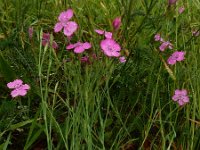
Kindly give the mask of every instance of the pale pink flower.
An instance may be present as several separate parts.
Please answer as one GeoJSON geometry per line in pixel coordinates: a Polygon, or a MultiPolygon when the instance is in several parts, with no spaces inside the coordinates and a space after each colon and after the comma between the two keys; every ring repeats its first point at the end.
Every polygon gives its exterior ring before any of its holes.
{"type": "MultiPolygon", "coordinates": [[[[48,33],[43,33],[42,38],[42,45],[45,46],[50,44],[50,34],[48,33]]],[[[52,48],[57,49],[58,47],[57,43],[54,41],[52,41],[52,48]]]]}
{"type": "Polygon", "coordinates": [[[119,61],[122,63],[125,63],[126,62],[126,58],[123,56],[121,57],[119,57],[119,61]]]}
{"type": "Polygon", "coordinates": [[[33,35],[33,27],[29,27],[28,31],[29,35],[29,39],[32,39],[33,35]]]}
{"type": "Polygon", "coordinates": [[[173,53],[168,59],[168,61],[167,59],[168,64],[173,65],[178,61],[182,61],[186,58],[184,58],[185,52],[181,51],[177,51],[173,53]]]}
{"type": "Polygon", "coordinates": [[[100,45],[102,50],[104,53],[106,55],[110,57],[118,57],[120,56],[120,52],[121,48],[119,44],[115,41],[112,39],[108,39],[108,38],[106,39],[101,41],[100,45]]]}
{"type": "Polygon", "coordinates": [[[183,90],[176,89],[178,90],[175,90],[175,93],[173,97],[172,96],[173,101],[177,102],[180,106],[182,106],[187,103],[189,102],[189,98],[187,94],[187,90],[183,89],[183,90]]]}
{"type": "Polygon", "coordinates": [[[166,41],[162,43],[159,48],[161,52],[162,51],[163,51],[168,48],[170,49],[174,48],[172,47],[173,45],[168,41],[166,41]]]}
{"type": "Polygon", "coordinates": [[[179,13],[180,14],[184,12],[185,8],[183,6],[181,7],[180,7],[178,11],[179,13]]]}
{"type": "Polygon", "coordinates": [[[118,17],[114,19],[112,24],[114,29],[117,30],[120,28],[121,24],[121,17],[118,17]]]}
{"type": "Polygon", "coordinates": [[[113,33],[102,30],[97,29],[94,31],[100,35],[104,35],[106,37],[104,38],[112,39],[112,34],[113,33]]]}
{"type": "Polygon", "coordinates": [[[7,85],[7,86],[9,89],[13,89],[13,91],[11,91],[11,95],[13,98],[19,96],[24,96],[28,93],[27,92],[30,88],[31,87],[27,84],[23,84],[23,81],[21,79],[17,79],[12,82],[9,82],[7,85]]]}
{"type": "Polygon", "coordinates": [[[68,11],[61,12],[61,13],[58,18],[59,22],[58,21],[54,27],[54,32],[60,32],[64,27],[64,34],[67,36],[72,36],[75,31],[76,31],[78,27],[77,23],[73,21],[69,21],[73,16],[73,10],[71,9],[66,10],[68,11]]]}
{"type": "Polygon", "coordinates": [[[72,49],[74,49],[74,53],[83,53],[86,49],[90,49],[91,48],[91,44],[87,42],[84,43],[78,42],[74,44],[69,44],[66,48],[67,50],[72,49]]]}

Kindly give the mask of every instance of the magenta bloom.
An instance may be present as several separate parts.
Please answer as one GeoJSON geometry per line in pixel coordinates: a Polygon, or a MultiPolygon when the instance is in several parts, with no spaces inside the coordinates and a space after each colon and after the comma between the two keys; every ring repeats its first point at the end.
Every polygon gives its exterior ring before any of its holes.
{"type": "MultiPolygon", "coordinates": [[[[43,33],[42,40],[42,45],[45,46],[50,44],[50,34],[48,33],[43,33]]],[[[52,41],[52,48],[57,49],[58,47],[57,43],[54,41],[52,41]]]]}
{"type": "Polygon", "coordinates": [[[122,63],[125,63],[126,62],[126,58],[123,56],[121,57],[119,57],[119,61],[122,63]]]}
{"type": "Polygon", "coordinates": [[[77,23],[73,21],[69,21],[73,16],[73,10],[71,9],[66,10],[68,11],[61,12],[58,18],[59,22],[58,21],[54,27],[54,32],[60,32],[64,27],[64,34],[67,36],[72,36],[75,31],[76,31],[78,27],[77,23]]]}
{"type": "Polygon", "coordinates": [[[163,51],[168,48],[171,49],[172,49],[172,45],[169,41],[165,41],[167,42],[163,42],[160,46],[159,48],[161,52],[162,51],[163,51]]]}
{"type": "Polygon", "coordinates": [[[179,13],[180,14],[184,12],[185,8],[183,6],[181,7],[180,7],[178,11],[179,13]]]}
{"type": "Polygon", "coordinates": [[[185,52],[181,51],[177,51],[173,53],[168,59],[168,61],[167,59],[168,64],[173,65],[178,61],[182,61],[186,58],[184,58],[185,52]]]}
{"type": "Polygon", "coordinates": [[[94,31],[100,35],[104,35],[106,37],[104,38],[112,39],[112,34],[113,33],[102,30],[97,29],[94,31]]]}
{"type": "Polygon", "coordinates": [[[117,30],[120,28],[121,24],[121,17],[116,17],[118,18],[115,18],[112,24],[114,29],[117,30]]]}
{"type": "Polygon", "coordinates": [[[175,90],[175,93],[173,97],[172,96],[173,101],[177,102],[177,103],[181,106],[189,102],[189,98],[187,94],[187,91],[185,89],[181,90],[177,90],[179,89],[175,90]]]}
{"type": "Polygon", "coordinates": [[[168,4],[171,5],[175,4],[177,1],[178,0],[168,0],[168,4]]]}
{"type": "Polygon", "coordinates": [[[120,56],[120,52],[121,48],[119,44],[115,41],[112,39],[104,39],[106,40],[102,40],[100,44],[101,48],[105,55],[109,56],[110,57],[118,57],[120,56]]]}
{"type": "Polygon", "coordinates": [[[68,45],[66,48],[67,50],[72,49],[74,49],[74,53],[83,53],[86,49],[90,49],[91,48],[91,44],[87,42],[84,43],[78,42],[77,43],[68,45]]]}
{"type": "Polygon", "coordinates": [[[31,87],[27,84],[23,84],[23,81],[19,79],[14,80],[13,82],[9,82],[7,85],[7,86],[9,89],[13,89],[13,92],[12,90],[11,95],[13,98],[19,96],[24,96],[28,93],[27,92],[30,88],[31,87]]]}

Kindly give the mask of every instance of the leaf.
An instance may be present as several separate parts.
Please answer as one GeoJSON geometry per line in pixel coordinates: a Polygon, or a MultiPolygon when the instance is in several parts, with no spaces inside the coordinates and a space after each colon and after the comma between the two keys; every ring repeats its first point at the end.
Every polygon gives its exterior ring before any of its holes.
{"type": "Polygon", "coordinates": [[[10,142],[8,141],[10,141],[11,133],[12,132],[10,132],[6,141],[6,142],[0,145],[0,149],[3,150],[7,150],[7,147],[10,142]]]}
{"type": "Polygon", "coordinates": [[[24,121],[10,126],[10,130],[14,130],[18,128],[22,127],[28,124],[33,122],[35,120],[33,119],[25,121],[24,121]]]}

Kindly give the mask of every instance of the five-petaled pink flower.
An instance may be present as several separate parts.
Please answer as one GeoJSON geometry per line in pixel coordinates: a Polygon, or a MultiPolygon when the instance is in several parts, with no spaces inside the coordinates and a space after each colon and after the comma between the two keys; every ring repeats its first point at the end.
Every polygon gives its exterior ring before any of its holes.
{"type": "Polygon", "coordinates": [[[112,34],[113,33],[102,30],[97,29],[94,31],[100,35],[104,35],[106,37],[104,38],[112,39],[112,34]]]}
{"type": "Polygon", "coordinates": [[[125,63],[126,62],[126,58],[124,56],[120,56],[122,57],[119,57],[119,61],[122,63],[125,63]]]}
{"type": "Polygon", "coordinates": [[[83,53],[86,49],[90,49],[91,48],[91,44],[87,42],[84,43],[78,42],[74,44],[69,44],[66,48],[67,50],[72,49],[74,49],[74,53],[83,53]]]}
{"type": "Polygon", "coordinates": [[[173,53],[168,59],[168,61],[167,59],[168,64],[173,65],[178,61],[182,61],[186,58],[184,58],[185,52],[181,51],[177,51],[173,53]]]}
{"type": "Polygon", "coordinates": [[[104,53],[106,55],[110,57],[118,57],[120,56],[120,52],[121,48],[119,44],[115,41],[112,39],[108,39],[108,38],[106,39],[101,41],[100,45],[102,50],[104,53]]]}
{"type": "Polygon", "coordinates": [[[112,24],[114,29],[117,30],[120,28],[121,24],[121,17],[118,17],[114,19],[112,24]]]}
{"type": "Polygon", "coordinates": [[[60,32],[64,27],[64,34],[67,36],[72,36],[75,31],[76,31],[78,27],[77,23],[73,21],[69,21],[73,16],[73,10],[71,9],[66,10],[68,11],[61,12],[61,13],[58,18],[59,22],[57,22],[54,28],[54,32],[60,32]]]}
{"type": "Polygon", "coordinates": [[[174,48],[172,47],[173,45],[168,41],[164,41],[160,46],[159,48],[161,52],[162,51],[163,51],[168,48],[170,49],[174,48]]]}
{"type": "Polygon", "coordinates": [[[19,96],[24,96],[28,93],[27,92],[30,88],[31,87],[27,84],[23,84],[23,81],[21,79],[17,79],[12,82],[9,82],[7,85],[7,86],[9,89],[13,89],[13,92],[12,90],[11,95],[13,98],[19,96]]]}
{"type": "Polygon", "coordinates": [[[182,106],[187,103],[189,102],[189,98],[187,94],[187,90],[184,89],[182,90],[177,89],[176,91],[175,89],[175,93],[173,97],[172,96],[173,101],[175,101],[181,106],[182,106]]]}
{"type": "MultiPolygon", "coordinates": [[[[43,33],[42,38],[42,45],[45,46],[50,44],[50,34],[48,33],[43,33]]],[[[54,41],[52,41],[52,48],[57,49],[58,47],[57,43],[54,41]]]]}

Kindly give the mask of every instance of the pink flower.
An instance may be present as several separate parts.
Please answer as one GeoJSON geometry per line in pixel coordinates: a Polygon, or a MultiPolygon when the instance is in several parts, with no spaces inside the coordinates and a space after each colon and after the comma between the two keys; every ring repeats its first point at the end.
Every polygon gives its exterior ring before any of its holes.
{"type": "Polygon", "coordinates": [[[177,103],[181,106],[189,102],[189,98],[187,94],[187,91],[185,89],[181,90],[177,90],[179,89],[175,90],[175,93],[173,97],[172,96],[173,101],[177,102],[177,103]]]}
{"type": "Polygon", "coordinates": [[[112,34],[113,33],[102,30],[99,30],[97,29],[94,31],[100,35],[104,35],[106,38],[111,39],[112,39],[112,34]]]}
{"type": "Polygon", "coordinates": [[[33,27],[29,27],[28,31],[29,35],[29,39],[32,39],[33,35],[33,27]]]}
{"type": "Polygon", "coordinates": [[[192,30],[192,35],[197,37],[198,35],[199,37],[200,32],[198,30],[194,30],[193,32],[192,30]]]}
{"type": "Polygon", "coordinates": [[[171,5],[175,4],[177,1],[178,0],[168,0],[168,4],[171,5]]]}
{"type": "Polygon", "coordinates": [[[180,14],[184,12],[185,8],[183,6],[181,7],[180,7],[178,11],[179,13],[180,14]]]}
{"type": "Polygon", "coordinates": [[[115,18],[112,24],[114,29],[117,30],[120,28],[121,24],[121,17],[116,17],[118,18],[115,18]]]}
{"type": "Polygon", "coordinates": [[[160,34],[156,34],[154,37],[155,42],[156,41],[160,41],[161,37],[160,34]]]}
{"type": "Polygon", "coordinates": [[[172,44],[168,41],[164,41],[160,46],[159,48],[161,52],[162,51],[163,51],[167,48],[172,49],[172,44]]]}
{"type": "Polygon", "coordinates": [[[112,39],[104,39],[106,40],[102,40],[100,44],[101,48],[105,55],[109,56],[110,57],[118,57],[120,56],[120,52],[121,48],[119,44],[115,41],[112,39]]]}
{"type": "Polygon", "coordinates": [[[126,58],[123,56],[119,58],[119,60],[121,63],[125,63],[126,62],[126,58]]]}
{"type": "MultiPolygon", "coordinates": [[[[42,38],[42,45],[45,46],[50,44],[50,34],[48,33],[43,33],[42,38]]],[[[58,47],[57,43],[54,41],[52,41],[52,48],[57,49],[58,47]]]]}
{"type": "Polygon", "coordinates": [[[105,30],[105,34],[104,34],[106,38],[111,39],[112,39],[112,33],[110,32],[106,32],[105,30]]]}
{"type": "Polygon", "coordinates": [[[73,16],[73,10],[71,9],[66,10],[68,11],[61,12],[61,13],[58,18],[59,22],[58,21],[54,27],[54,32],[60,32],[64,27],[64,34],[67,36],[72,36],[75,31],[76,31],[78,27],[77,23],[73,21],[69,21],[73,16]]]}
{"type": "Polygon", "coordinates": [[[182,61],[186,58],[184,58],[185,52],[181,51],[177,51],[173,53],[168,59],[168,61],[167,59],[168,64],[173,65],[178,61],[182,61]]]}
{"type": "Polygon", "coordinates": [[[9,82],[7,85],[7,86],[9,89],[13,89],[13,91],[11,91],[11,95],[13,98],[19,96],[24,96],[28,93],[27,92],[30,88],[31,87],[27,84],[23,84],[23,81],[21,79],[17,79],[12,82],[9,82]]]}
{"type": "Polygon", "coordinates": [[[67,50],[72,49],[74,49],[74,53],[83,53],[86,49],[90,49],[91,48],[91,44],[87,42],[84,43],[78,42],[77,43],[68,45],[66,48],[67,50]]]}

